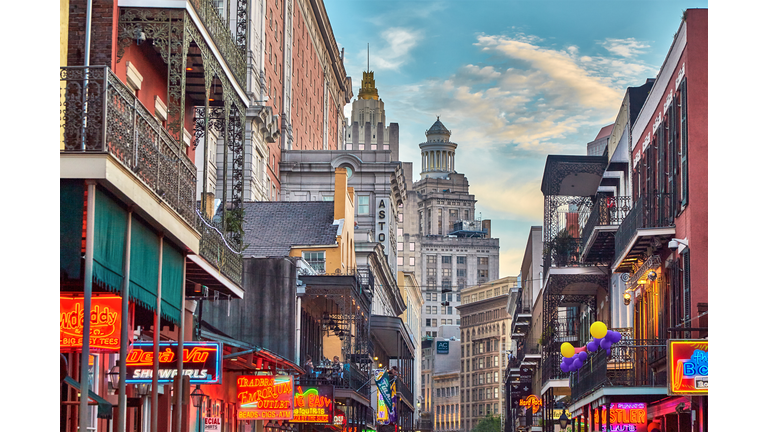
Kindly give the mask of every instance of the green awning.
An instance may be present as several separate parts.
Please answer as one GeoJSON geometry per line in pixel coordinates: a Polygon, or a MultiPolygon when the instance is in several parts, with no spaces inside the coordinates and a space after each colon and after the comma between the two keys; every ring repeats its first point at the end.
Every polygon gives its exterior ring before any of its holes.
{"type": "MultiPolygon", "coordinates": [[[[98,407],[97,410],[97,417],[104,419],[111,419],[112,415],[113,405],[109,402],[99,396],[95,393],[89,389],[88,392],[88,398],[96,402],[98,407]]],[[[66,375],[64,382],[79,391],[81,387],[79,382],[78,382],[71,377],[66,375]]]]}
{"type": "Polygon", "coordinates": [[[94,227],[93,280],[113,292],[120,292],[123,280],[124,254],[127,217],[127,211],[116,201],[100,189],[96,187],[95,202],[94,227]]]}
{"type": "Polygon", "coordinates": [[[79,279],[81,266],[81,246],[83,227],[84,183],[80,180],[60,180],[60,274],[68,279],[79,279]]]}

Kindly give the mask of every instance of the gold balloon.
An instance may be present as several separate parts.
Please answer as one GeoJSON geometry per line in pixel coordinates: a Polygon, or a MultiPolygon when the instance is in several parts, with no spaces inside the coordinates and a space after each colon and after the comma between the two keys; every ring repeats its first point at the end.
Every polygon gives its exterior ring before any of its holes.
{"type": "Polygon", "coordinates": [[[597,321],[591,325],[590,330],[590,334],[595,338],[599,339],[604,338],[607,334],[608,328],[603,322],[597,321]]]}
{"type": "Polygon", "coordinates": [[[568,357],[568,358],[572,357],[575,353],[575,348],[570,343],[566,342],[561,344],[561,353],[564,357],[568,357]]]}

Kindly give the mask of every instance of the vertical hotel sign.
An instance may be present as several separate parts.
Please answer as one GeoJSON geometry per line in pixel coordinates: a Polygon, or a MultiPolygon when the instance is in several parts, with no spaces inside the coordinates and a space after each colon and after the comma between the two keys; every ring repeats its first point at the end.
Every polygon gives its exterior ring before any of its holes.
{"type": "Polygon", "coordinates": [[[674,339],[668,341],[668,395],[708,395],[708,340],[686,340],[674,339]]]}
{"type": "Polygon", "coordinates": [[[237,376],[238,419],[271,420],[292,420],[294,416],[294,390],[293,375],[261,375],[255,376],[237,376]]]}
{"type": "MultiPolygon", "coordinates": [[[[114,295],[95,296],[91,298],[90,324],[90,349],[98,351],[118,351],[120,344],[121,314],[121,297],[114,295]]],[[[68,295],[60,295],[60,350],[65,351],[74,351],[82,349],[84,325],[84,300],[82,296],[68,295]]]]}

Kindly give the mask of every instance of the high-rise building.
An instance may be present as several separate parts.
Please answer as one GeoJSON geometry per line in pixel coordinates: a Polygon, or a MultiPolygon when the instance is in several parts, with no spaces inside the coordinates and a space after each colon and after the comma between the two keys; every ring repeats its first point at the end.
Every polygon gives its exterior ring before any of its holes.
{"type": "Polygon", "coordinates": [[[398,210],[399,227],[397,245],[399,263],[404,271],[414,271],[423,291],[425,303],[422,315],[425,320],[423,336],[435,337],[439,325],[460,325],[460,320],[455,308],[459,303],[459,292],[466,287],[484,283],[499,278],[499,240],[491,237],[491,220],[483,220],[475,215],[475,197],[469,193],[469,183],[464,174],[456,172],[454,164],[457,144],[450,141],[451,132],[438,119],[426,133],[427,141],[420,144],[422,159],[421,180],[411,184],[412,164],[403,164],[406,181],[407,196],[403,208],[398,210]]]}
{"type": "Polygon", "coordinates": [[[506,353],[513,347],[508,330],[511,326],[512,318],[506,310],[510,292],[516,293],[519,289],[517,278],[510,276],[466,289],[461,294],[461,305],[457,307],[461,314],[461,329],[460,391],[462,430],[469,431],[476,426],[480,419],[488,415],[500,415],[504,407],[504,373],[508,359],[506,353]]]}

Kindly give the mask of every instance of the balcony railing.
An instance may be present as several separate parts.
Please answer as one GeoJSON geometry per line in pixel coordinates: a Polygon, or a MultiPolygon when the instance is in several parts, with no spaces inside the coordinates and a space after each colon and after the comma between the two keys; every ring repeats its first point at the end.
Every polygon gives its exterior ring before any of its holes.
{"type": "Polygon", "coordinates": [[[662,194],[656,193],[652,194],[641,195],[633,207],[629,212],[615,233],[615,259],[618,259],[623,251],[632,239],[637,230],[643,228],[649,228],[674,227],[674,207],[671,194],[662,194]]]}
{"type": "Polygon", "coordinates": [[[343,372],[338,376],[333,376],[323,375],[321,371],[316,368],[314,376],[302,376],[298,381],[303,385],[333,385],[335,389],[351,390],[370,398],[370,379],[367,373],[359,369],[355,364],[345,363],[343,372]]]}
{"type": "Polygon", "coordinates": [[[412,406],[414,403],[414,398],[413,393],[409,386],[404,382],[398,378],[397,387],[397,392],[401,394],[403,398],[409,402],[412,406]]]}
{"type": "Polygon", "coordinates": [[[632,208],[632,204],[631,197],[626,196],[612,197],[602,195],[598,195],[596,203],[592,207],[589,217],[583,229],[581,246],[582,251],[596,226],[617,226],[621,224],[632,208]]]}
{"type": "Polygon", "coordinates": [[[524,340],[522,348],[520,357],[524,357],[526,355],[541,355],[541,346],[539,342],[539,338],[533,332],[529,332],[527,336],[524,340]]]}
{"type": "Polygon", "coordinates": [[[89,154],[106,153],[112,155],[133,173],[192,226],[196,226],[195,198],[196,184],[196,167],[186,155],[179,142],[175,140],[107,66],[93,66],[89,67],[62,67],[59,75],[62,82],[60,100],[61,153],[66,154],[89,154]]]}
{"type": "Polygon", "coordinates": [[[232,238],[232,234],[225,231],[221,224],[210,220],[203,214],[197,211],[197,229],[201,233],[200,248],[199,254],[228,278],[242,288],[242,273],[243,263],[242,256],[235,247],[236,243],[232,238]]]}
{"type": "Polygon", "coordinates": [[[587,362],[578,373],[571,374],[570,380],[572,400],[576,400],[602,387],[666,387],[666,377],[654,374],[651,365],[666,358],[666,345],[664,340],[636,340],[628,339],[612,345],[610,358],[603,349],[592,355],[587,362]]]}
{"type": "Polygon", "coordinates": [[[217,47],[222,54],[239,84],[242,88],[246,88],[246,82],[247,66],[245,53],[241,47],[239,47],[228,25],[211,0],[189,0],[200,18],[217,47]]]}

